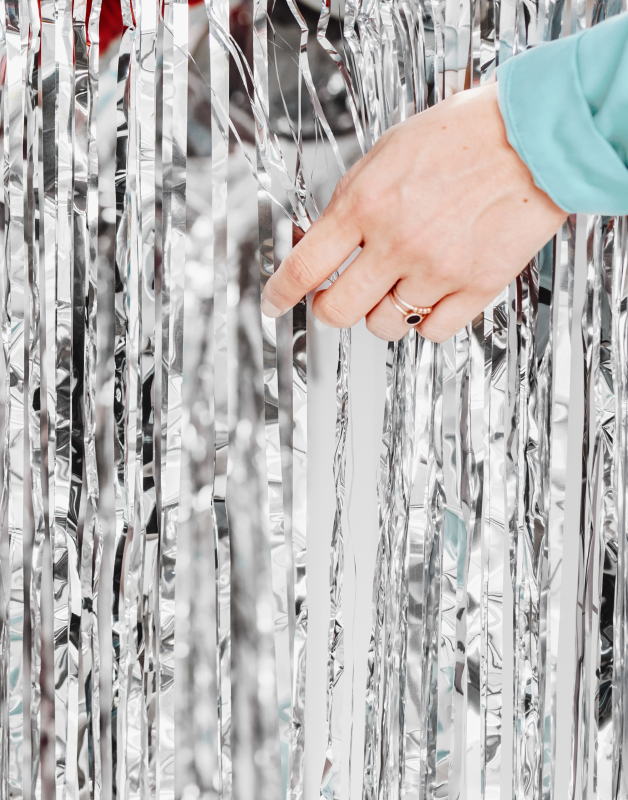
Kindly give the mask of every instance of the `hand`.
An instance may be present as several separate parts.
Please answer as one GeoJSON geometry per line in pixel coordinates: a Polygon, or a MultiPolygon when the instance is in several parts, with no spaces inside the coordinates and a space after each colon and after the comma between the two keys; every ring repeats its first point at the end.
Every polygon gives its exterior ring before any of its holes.
{"type": "Polygon", "coordinates": [[[349,328],[365,316],[369,331],[386,340],[400,339],[409,329],[403,317],[387,293],[395,286],[399,297],[413,306],[433,306],[433,310],[418,327],[424,337],[442,343],[467,324],[507,286],[560,227],[568,215],[534,184],[531,174],[507,140],[505,127],[498,106],[496,84],[456,95],[390,129],[340,181],[327,208],[268,281],[262,298],[264,313],[277,317],[326,280],[360,245],[363,249],[329,288],[315,294],[312,312],[326,325],[349,328]]]}

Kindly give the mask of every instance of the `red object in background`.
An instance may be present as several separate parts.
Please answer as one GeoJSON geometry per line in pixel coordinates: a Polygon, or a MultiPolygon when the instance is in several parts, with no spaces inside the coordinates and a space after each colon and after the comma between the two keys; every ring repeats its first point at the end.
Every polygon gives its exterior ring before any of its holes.
{"type": "MultiPolygon", "coordinates": [[[[122,34],[123,27],[121,9],[119,0],[102,0],[100,20],[100,51],[104,53],[112,41],[122,34]]],[[[91,10],[92,0],[87,0],[87,20],[89,16],[91,10]]],[[[189,0],[189,5],[195,5],[204,0],[189,0]]]]}
{"type": "MultiPolygon", "coordinates": [[[[112,40],[118,37],[122,32],[123,26],[122,17],[119,0],[103,0],[101,9],[100,22],[100,51],[104,53],[112,40]]],[[[92,1],[88,0],[87,7],[87,15],[91,9],[92,1]]]]}
{"type": "MultiPolygon", "coordinates": [[[[105,52],[111,41],[121,35],[123,27],[119,0],[102,0],[102,4],[100,20],[100,48],[101,52],[105,52]]],[[[189,0],[189,5],[195,5],[204,0],[189,0]]],[[[88,0],[87,7],[88,14],[91,7],[91,0],[88,0]]]]}

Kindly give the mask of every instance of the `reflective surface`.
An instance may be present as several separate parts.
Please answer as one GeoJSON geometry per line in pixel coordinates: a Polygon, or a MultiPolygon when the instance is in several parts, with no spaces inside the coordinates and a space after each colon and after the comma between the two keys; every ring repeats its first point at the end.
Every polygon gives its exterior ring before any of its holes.
{"type": "Polygon", "coordinates": [[[387,128],[457,92],[494,79],[499,63],[542,41],[569,34],[623,10],[617,2],[528,3],[512,0],[418,2],[354,0],[315,9],[294,0],[262,2],[122,0],[119,29],[100,53],[100,2],[35,0],[2,0],[1,7],[3,195],[1,421],[0,798],[94,800],[109,798],[257,799],[368,798],[582,798],[625,797],[628,576],[626,535],[628,226],[625,219],[575,216],[484,312],[446,344],[433,345],[413,333],[387,348],[385,410],[377,480],[356,488],[354,409],[375,399],[352,397],[352,331],[340,331],[330,433],[335,447],[323,469],[311,466],[320,436],[311,390],[320,377],[321,337],[308,318],[308,298],[278,321],[261,315],[260,291],[292,245],[322,212],[339,177],[387,128]],[[380,506],[371,629],[364,655],[356,642],[356,546],[349,520],[370,491],[380,506]],[[307,587],[319,539],[329,536],[328,585],[307,587]],[[332,495],[329,529],[314,528],[313,490],[326,483],[332,495]],[[324,696],[316,728],[313,680],[324,696]],[[366,684],[356,686],[357,662],[365,656],[366,684]],[[363,762],[357,754],[357,726],[364,727],[363,762]]]}

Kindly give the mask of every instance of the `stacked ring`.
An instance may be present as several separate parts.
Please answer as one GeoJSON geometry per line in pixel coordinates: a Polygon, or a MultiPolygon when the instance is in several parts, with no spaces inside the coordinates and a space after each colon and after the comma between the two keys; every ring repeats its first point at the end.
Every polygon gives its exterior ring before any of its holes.
{"type": "Polygon", "coordinates": [[[402,315],[406,324],[411,327],[420,324],[426,316],[432,312],[432,307],[417,307],[411,305],[399,297],[395,286],[389,293],[392,302],[395,307],[402,315]]]}

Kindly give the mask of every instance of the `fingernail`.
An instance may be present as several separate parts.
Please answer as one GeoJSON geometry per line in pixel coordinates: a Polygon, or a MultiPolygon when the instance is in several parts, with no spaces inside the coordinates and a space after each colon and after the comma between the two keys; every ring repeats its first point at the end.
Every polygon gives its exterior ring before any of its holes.
{"type": "Polygon", "coordinates": [[[278,308],[271,303],[262,295],[261,302],[261,309],[264,315],[271,318],[275,318],[281,316],[284,312],[283,310],[278,308]]]}

